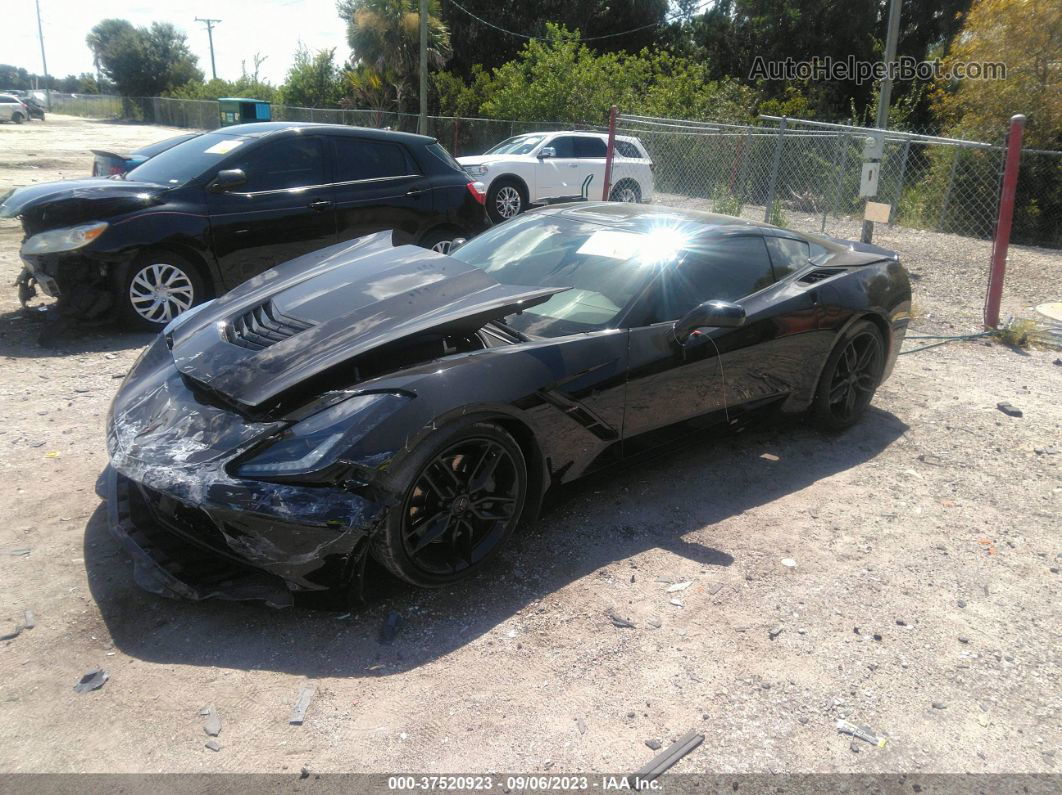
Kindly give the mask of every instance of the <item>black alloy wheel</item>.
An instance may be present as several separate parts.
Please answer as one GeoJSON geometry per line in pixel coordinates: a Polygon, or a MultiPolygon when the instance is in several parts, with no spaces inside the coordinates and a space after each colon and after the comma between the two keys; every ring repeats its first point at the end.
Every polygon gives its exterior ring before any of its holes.
{"type": "Polygon", "coordinates": [[[865,413],[881,380],[884,367],[885,352],[881,334],[871,322],[861,321],[848,331],[835,348],[824,369],[815,401],[814,409],[815,417],[819,424],[827,430],[842,430],[851,426],[865,413]]]}
{"type": "Polygon", "coordinates": [[[405,468],[411,471],[403,502],[392,510],[385,529],[374,545],[374,555],[398,577],[421,587],[440,587],[472,575],[501,547],[517,524],[525,501],[527,485],[526,465],[521,450],[509,434],[492,423],[477,422],[457,428],[423,450],[415,451],[405,468]]]}

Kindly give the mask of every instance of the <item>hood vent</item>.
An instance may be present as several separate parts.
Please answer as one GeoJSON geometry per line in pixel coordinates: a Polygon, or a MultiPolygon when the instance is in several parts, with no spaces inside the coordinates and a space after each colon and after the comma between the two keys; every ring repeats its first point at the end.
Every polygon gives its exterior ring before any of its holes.
{"type": "Polygon", "coordinates": [[[291,337],[312,327],[311,324],[287,316],[279,312],[270,301],[257,306],[237,317],[225,327],[224,336],[229,343],[251,350],[261,350],[291,337]]]}
{"type": "Polygon", "coordinates": [[[815,283],[845,272],[844,268],[822,268],[811,271],[797,280],[802,283],[811,284],[815,283]]]}

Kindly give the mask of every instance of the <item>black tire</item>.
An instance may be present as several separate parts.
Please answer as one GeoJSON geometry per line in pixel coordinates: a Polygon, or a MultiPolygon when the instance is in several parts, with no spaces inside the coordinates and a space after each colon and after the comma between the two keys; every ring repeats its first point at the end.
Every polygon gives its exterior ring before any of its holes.
{"type": "Polygon", "coordinates": [[[885,347],[881,333],[871,321],[861,320],[853,324],[837,342],[822,371],[811,410],[813,420],[821,429],[831,432],[843,431],[858,422],[866,411],[882,378],[885,359],[885,347]]]}
{"type": "Polygon", "coordinates": [[[615,201],[631,203],[641,203],[642,197],[640,187],[637,182],[631,179],[622,179],[612,189],[610,193],[610,200],[615,201]]]}
{"type": "Polygon", "coordinates": [[[454,239],[464,236],[458,231],[451,229],[438,229],[430,231],[423,236],[418,245],[424,248],[436,251],[443,254],[448,254],[450,245],[454,239]]]}
{"type": "Polygon", "coordinates": [[[526,188],[521,182],[513,178],[502,177],[493,181],[487,193],[486,206],[488,214],[493,222],[500,223],[518,215],[528,208],[529,199],[526,188]]]}
{"type": "Polygon", "coordinates": [[[16,124],[21,124],[26,120],[23,114],[19,112],[15,112],[12,116],[12,121],[16,124]]]}
{"type": "Polygon", "coordinates": [[[511,435],[495,424],[470,417],[439,429],[423,441],[397,468],[385,486],[403,498],[389,510],[383,527],[373,541],[372,554],[382,565],[399,578],[418,587],[438,588],[477,574],[504,545],[519,522],[527,498],[528,478],[523,453],[511,435]]]}
{"type": "Polygon", "coordinates": [[[117,288],[116,303],[120,319],[123,325],[131,328],[159,332],[172,319],[192,307],[208,299],[207,286],[198,267],[187,259],[169,251],[154,251],[142,254],[128,269],[117,288]],[[164,305],[160,303],[155,311],[151,310],[151,294],[148,287],[153,280],[171,292],[164,305]],[[141,296],[142,300],[134,300],[135,296],[141,296]]]}

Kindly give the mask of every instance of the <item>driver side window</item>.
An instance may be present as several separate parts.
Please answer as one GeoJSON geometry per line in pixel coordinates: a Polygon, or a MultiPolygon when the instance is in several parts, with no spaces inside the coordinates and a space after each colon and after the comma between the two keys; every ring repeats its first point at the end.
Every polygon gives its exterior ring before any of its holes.
{"type": "Polygon", "coordinates": [[[324,161],[320,139],[316,137],[293,136],[267,143],[250,151],[245,157],[227,167],[243,169],[248,180],[240,192],[255,192],[308,187],[325,184],[324,161]]]}
{"type": "Polygon", "coordinates": [[[650,309],[649,323],[678,320],[689,311],[706,300],[736,301],[768,286],[775,281],[767,248],[761,235],[739,235],[705,240],[690,248],[679,262],[661,273],[650,309]]]}

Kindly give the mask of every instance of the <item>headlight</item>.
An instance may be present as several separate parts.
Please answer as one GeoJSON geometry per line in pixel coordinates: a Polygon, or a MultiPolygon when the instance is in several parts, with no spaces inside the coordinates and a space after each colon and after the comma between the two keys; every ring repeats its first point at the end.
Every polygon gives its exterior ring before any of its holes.
{"type": "Polygon", "coordinates": [[[334,462],[336,457],[355,440],[402,406],[410,398],[390,393],[374,393],[349,398],[292,426],[264,448],[254,452],[235,467],[235,474],[240,477],[259,477],[304,475],[320,470],[334,462]]]}
{"type": "Polygon", "coordinates": [[[27,255],[53,253],[69,251],[81,248],[99,237],[109,226],[105,221],[62,229],[52,230],[40,233],[29,238],[23,243],[21,253],[27,255]]]}
{"type": "Polygon", "coordinates": [[[481,165],[477,165],[469,166],[467,169],[468,172],[473,175],[483,175],[487,173],[489,169],[488,165],[485,164],[481,165]]]}

